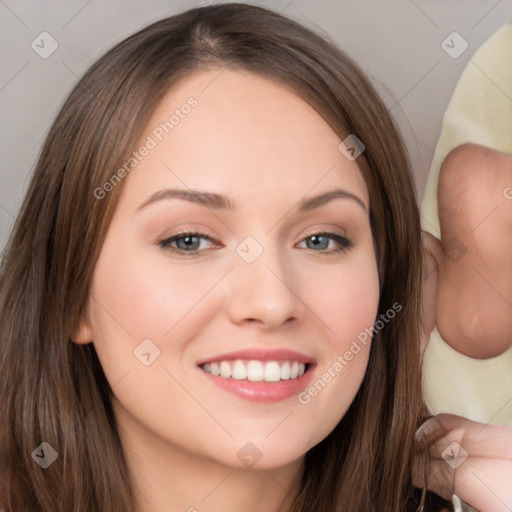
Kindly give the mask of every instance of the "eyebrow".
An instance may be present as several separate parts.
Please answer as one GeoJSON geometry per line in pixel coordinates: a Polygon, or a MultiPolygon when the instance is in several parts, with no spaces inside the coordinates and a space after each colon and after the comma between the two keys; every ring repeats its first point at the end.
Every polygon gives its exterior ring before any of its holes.
{"type": "MultiPolygon", "coordinates": [[[[218,210],[222,210],[237,211],[237,206],[231,199],[224,195],[220,194],[189,189],[190,190],[171,188],[158,191],[153,194],[136,209],[138,211],[153,203],[166,199],[181,199],[213,209],[218,210]]],[[[357,196],[345,190],[338,188],[313,197],[302,199],[295,208],[297,212],[306,212],[319,207],[335,199],[348,199],[354,201],[368,214],[368,209],[364,202],[357,196]]]]}

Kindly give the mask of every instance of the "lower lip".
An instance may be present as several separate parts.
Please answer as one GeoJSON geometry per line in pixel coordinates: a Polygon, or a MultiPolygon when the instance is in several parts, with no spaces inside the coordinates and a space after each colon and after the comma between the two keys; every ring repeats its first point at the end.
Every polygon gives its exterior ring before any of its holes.
{"type": "Polygon", "coordinates": [[[240,380],[215,376],[206,372],[201,369],[199,370],[213,383],[226,391],[230,392],[244,399],[259,402],[277,402],[282,401],[299,394],[306,387],[310,380],[313,372],[313,366],[311,366],[301,377],[277,382],[253,382],[246,380],[240,380]]]}

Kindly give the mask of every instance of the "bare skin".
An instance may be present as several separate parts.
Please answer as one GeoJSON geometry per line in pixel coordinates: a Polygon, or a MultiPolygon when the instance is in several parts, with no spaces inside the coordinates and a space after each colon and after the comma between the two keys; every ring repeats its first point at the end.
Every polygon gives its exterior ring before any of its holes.
{"type": "MultiPolygon", "coordinates": [[[[146,158],[129,177],[96,270],[93,289],[94,299],[75,339],[77,343],[94,343],[105,371],[115,391],[114,409],[141,503],[140,512],[181,511],[283,511],[290,508],[290,498],[298,489],[303,454],[332,430],[353,400],[366,369],[367,352],[358,356],[350,368],[306,407],[293,400],[263,406],[226,395],[209,384],[196,365],[198,359],[256,344],[296,349],[316,359],[320,374],[364,327],[373,323],[378,303],[378,283],[367,206],[367,191],[359,171],[337,151],[338,139],[317,114],[287,91],[255,78],[225,72],[210,89],[205,87],[215,76],[199,75],[165,99],[148,127],[149,133],[192,94],[197,95],[201,109],[188,118],[146,158]],[[136,208],[157,190],[170,186],[204,188],[227,194],[246,209],[240,214],[215,215],[207,208],[162,200],[134,218],[136,208]],[[341,186],[361,198],[363,208],[349,200],[329,205],[306,217],[282,216],[321,179],[321,185],[307,195],[341,186]],[[157,245],[159,241],[186,228],[208,233],[223,243],[203,249],[203,256],[189,260],[157,245]],[[314,256],[304,244],[313,229],[348,232],[355,241],[353,251],[329,257],[314,256]],[[266,250],[250,267],[233,251],[238,243],[251,234],[266,250]],[[162,353],[150,367],[143,366],[134,356],[134,350],[145,337],[154,340],[162,353]],[[237,453],[250,439],[264,456],[250,472],[237,453]],[[320,315],[303,304],[321,304],[320,315]],[[221,96],[230,100],[216,111],[221,96]],[[215,92],[214,96],[200,95],[203,90],[215,92]],[[325,174],[335,162],[336,172],[325,174]],[[282,271],[294,264],[294,273],[282,271]],[[334,261],[340,273],[333,276],[334,261]]],[[[448,499],[453,492],[485,512],[510,511],[495,498],[512,505],[509,483],[512,479],[512,431],[507,427],[490,427],[450,415],[437,416],[442,428],[427,438],[431,459],[429,488],[448,499]],[[452,471],[440,454],[454,438],[471,454],[461,467],[452,471]],[[485,474],[493,485],[491,492],[473,475],[485,474]]],[[[458,347],[457,337],[449,332],[450,296],[456,299],[469,264],[482,239],[474,238],[457,226],[465,218],[452,214],[442,221],[443,240],[455,232],[469,250],[461,265],[445,261],[445,252],[435,238],[425,234],[428,269],[425,304],[425,341],[437,320],[447,341],[458,347]],[[436,297],[445,305],[436,307],[436,297]]],[[[482,346],[468,340],[460,348],[484,357],[502,352],[507,346],[499,332],[482,346]]],[[[479,320],[496,322],[495,329],[507,329],[489,308],[479,320]]],[[[451,158],[443,170],[442,187],[457,175],[448,170],[451,158]]],[[[415,470],[415,485],[423,483],[419,456],[415,470]]],[[[450,214],[450,200],[441,197],[442,215],[450,214]]],[[[484,221],[500,231],[499,215],[484,221]]],[[[496,282],[491,269],[487,279],[496,282]]],[[[470,187],[462,198],[471,198],[470,187]]],[[[465,294],[475,289],[466,285],[465,294]]],[[[494,262],[494,254],[484,260],[494,262]]]]}
{"type": "MultiPolygon", "coordinates": [[[[425,444],[428,448],[429,465],[427,485],[428,489],[450,501],[454,493],[463,501],[481,512],[509,512],[512,508],[512,489],[510,483],[512,479],[512,427],[492,425],[473,421],[451,414],[439,414],[423,424],[425,431],[425,444]]],[[[424,457],[420,455],[416,457],[413,473],[413,482],[419,487],[425,486],[424,469],[424,457]]]]}
{"type": "MultiPolygon", "coordinates": [[[[512,243],[511,237],[512,157],[476,145],[463,145],[452,151],[445,160],[441,169],[438,195],[442,243],[428,233],[423,233],[424,250],[426,267],[424,286],[424,326],[423,349],[425,349],[431,332],[436,324],[443,339],[456,350],[470,357],[483,359],[497,356],[509,348],[512,341],[512,243]]],[[[423,426],[425,443],[430,460],[428,475],[428,488],[448,500],[454,494],[481,512],[506,512],[512,509],[512,427],[484,424],[449,414],[440,414],[428,420],[423,426]],[[448,459],[449,452],[453,452],[456,458],[448,459]]],[[[415,484],[420,487],[425,486],[423,453],[416,458],[413,476],[415,484]]]]}
{"type": "Polygon", "coordinates": [[[431,235],[428,241],[431,254],[435,257],[439,274],[436,307],[436,323],[442,338],[455,350],[470,357],[484,359],[499,356],[512,345],[512,203],[506,192],[512,184],[512,157],[483,147],[467,144],[454,149],[444,161],[440,172],[438,196],[442,244],[431,235]]]}
{"type": "MultiPolygon", "coordinates": [[[[357,335],[373,325],[378,308],[379,284],[369,213],[369,195],[357,162],[349,161],[337,148],[341,141],[321,116],[306,102],[281,86],[247,73],[215,70],[194,75],[169,92],[155,111],[139,144],[153,137],[155,145],[127,178],[96,267],[88,313],[75,338],[76,343],[93,343],[114,393],[113,408],[141,504],[136,512],[285,512],[299,489],[304,454],[330,433],[351,405],[367,369],[369,343],[322,392],[302,404],[294,393],[273,401],[252,400],[237,392],[229,392],[219,385],[220,377],[206,373],[202,364],[227,359],[221,355],[256,349],[262,353],[238,359],[262,359],[272,351],[293,351],[314,363],[308,371],[313,383],[348,349],[357,335]],[[158,128],[190,97],[195,97],[198,105],[166,137],[157,138],[158,128]],[[228,197],[234,208],[219,208],[219,198],[204,205],[182,198],[191,189],[228,197]],[[143,340],[150,340],[142,352],[159,349],[160,354],[148,367],[133,354],[143,340]],[[298,212],[299,201],[339,190],[314,208],[298,212]],[[171,188],[180,190],[180,198],[161,194],[171,188]],[[247,456],[252,454],[257,462],[248,466],[247,456]],[[343,243],[343,236],[353,242],[349,249],[343,243]],[[312,234],[327,234],[311,240],[312,234]]],[[[275,359],[293,359],[293,355],[274,355],[275,359]]]]}

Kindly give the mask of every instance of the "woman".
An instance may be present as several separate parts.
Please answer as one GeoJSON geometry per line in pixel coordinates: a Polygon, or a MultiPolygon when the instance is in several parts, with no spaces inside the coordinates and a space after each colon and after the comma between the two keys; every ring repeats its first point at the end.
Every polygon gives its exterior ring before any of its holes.
{"type": "Polygon", "coordinates": [[[352,511],[417,509],[412,479],[415,431],[427,415],[421,399],[420,365],[421,239],[417,204],[406,154],[387,110],[357,66],[339,50],[294,22],[262,8],[230,3],[195,9],[155,23],[120,43],[91,67],[69,96],[50,131],[3,260],[0,288],[2,357],[0,368],[10,386],[1,393],[1,505],[7,511],[106,511],[209,510],[352,511]]]}

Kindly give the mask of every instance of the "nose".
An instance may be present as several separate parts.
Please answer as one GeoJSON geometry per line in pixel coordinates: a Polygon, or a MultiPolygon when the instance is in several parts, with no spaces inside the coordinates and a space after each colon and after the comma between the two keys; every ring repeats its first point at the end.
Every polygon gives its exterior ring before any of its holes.
{"type": "Polygon", "coordinates": [[[265,250],[261,256],[251,263],[239,261],[231,276],[232,284],[228,308],[228,314],[232,322],[239,324],[254,324],[265,330],[275,329],[284,324],[299,323],[303,318],[306,307],[300,296],[299,280],[290,267],[286,268],[283,261],[284,257],[279,255],[277,251],[265,250]]]}

